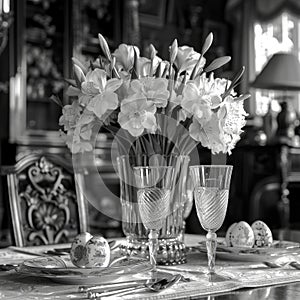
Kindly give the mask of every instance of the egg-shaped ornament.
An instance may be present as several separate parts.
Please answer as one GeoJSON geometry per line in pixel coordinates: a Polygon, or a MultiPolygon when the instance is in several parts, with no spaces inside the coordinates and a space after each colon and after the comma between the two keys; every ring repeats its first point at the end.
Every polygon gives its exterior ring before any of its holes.
{"type": "Polygon", "coordinates": [[[93,236],[89,233],[87,231],[76,236],[73,241],[71,246],[70,255],[71,262],[76,266],[79,267],[83,267],[87,264],[86,255],[86,244],[93,236]]]}
{"type": "Polygon", "coordinates": [[[233,229],[232,231],[231,242],[233,247],[241,247],[252,248],[254,244],[254,235],[253,231],[251,227],[248,223],[244,221],[240,221],[233,229]]]}
{"type": "Polygon", "coordinates": [[[232,240],[232,232],[235,227],[237,224],[238,223],[233,223],[228,229],[226,232],[225,240],[226,246],[231,247],[232,245],[231,238],[232,240]]]}
{"type": "Polygon", "coordinates": [[[273,238],[272,233],[270,229],[263,221],[257,220],[251,226],[253,230],[255,239],[254,247],[269,247],[271,246],[273,242],[273,238]]]}
{"type": "Polygon", "coordinates": [[[85,253],[86,257],[85,259],[87,263],[86,262],[86,267],[106,267],[109,265],[111,252],[110,251],[110,247],[106,239],[101,236],[95,236],[91,239],[90,239],[86,245],[86,251],[85,253]]]}

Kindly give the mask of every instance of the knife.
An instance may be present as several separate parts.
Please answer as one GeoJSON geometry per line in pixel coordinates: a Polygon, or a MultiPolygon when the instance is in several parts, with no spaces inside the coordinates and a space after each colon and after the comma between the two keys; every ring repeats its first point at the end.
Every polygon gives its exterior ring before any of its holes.
{"type": "Polygon", "coordinates": [[[25,254],[33,256],[45,256],[45,254],[40,253],[33,251],[31,251],[25,248],[22,248],[14,246],[10,246],[8,249],[12,250],[14,252],[25,254]]]}

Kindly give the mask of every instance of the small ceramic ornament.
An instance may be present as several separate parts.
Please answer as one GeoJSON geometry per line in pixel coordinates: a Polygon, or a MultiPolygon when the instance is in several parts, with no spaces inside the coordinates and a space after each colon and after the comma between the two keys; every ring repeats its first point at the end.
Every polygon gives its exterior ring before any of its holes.
{"type": "Polygon", "coordinates": [[[110,260],[110,248],[108,243],[106,239],[100,236],[92,236],[90,233],[86,232],[82,233],[75,237],[74,241],[72,243],[70,254],[71,261],[75,266],[83,268],[84,267],[90,268],[95,267],[108,267],[110,260]]]}
{"type": "Polygon", "coordinates": [[[226,233],[225,240],[226,246],[231,247],[232,245],[231,238],[232,240],[232,232],[234,228],[237,224],[238,223],[233,223],[228,229],[226,233]]]}
{"type": "Polygon", "coordinates": [[[73,241],[71,246],[70,255],[71,261],[75,266],[79,267],[83,267],[87,264],[86,257],[86,251],[85,247],[87,243],[92,237],[91,233],[85,232],[76,236],[73,241]]]}
{"type": "Polygon", "coordinates": [[[254,234],[252,229],[248,223],[244,221],[240,221],[240,222],[236,224],[232,231],[231,239],[231,243],[233,247],[241,247],[252,248],[254,244],[254,234]]]}
{"type": "Polygon", "coordinates": [[[106,267],[109,265],[110,259],[110,248],[108,243],[106,239],[100,236],[94,236],[93,238],[88,241],[85,247],[86,252],[85,252],[87,264],[84,266],[89,267],[106,267]]]}
{"type": "Polygon", "coordinates": [[[251,226],[252,230],[253,229],[255,240],[254,247],[269,247],[271,246],[273,242],[273,238],[272,233],[270,229],[263,221],[257,220],[251,226]]]}

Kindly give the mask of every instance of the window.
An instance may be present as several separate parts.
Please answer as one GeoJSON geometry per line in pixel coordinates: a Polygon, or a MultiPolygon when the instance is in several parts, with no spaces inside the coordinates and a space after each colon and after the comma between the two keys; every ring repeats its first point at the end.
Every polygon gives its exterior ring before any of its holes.
{"type": "MultiPolygon", "coordinates": [[[[265,64],[272,55],[278,52],[292,52],[300,58],[300,20],[284,11],[281,15],[269,22],[261,23],[256,22],[254,25],[254,34],[255,38],[254,42],[255,56],[255,69],[256,75],[260,72],[265,64]]],[[[256,114],[262,116],[267,112],[269,103],[271,100],[272,109],[279,112],[280,108],[277,102],[269,99],[274,99],[276,93],[269,91],[257,90],[255,91],[256,107],[256,114]]],[[[298,92],[294,98],[294,107],[299,113],[300,109],[300,98],[298,92]]]]}

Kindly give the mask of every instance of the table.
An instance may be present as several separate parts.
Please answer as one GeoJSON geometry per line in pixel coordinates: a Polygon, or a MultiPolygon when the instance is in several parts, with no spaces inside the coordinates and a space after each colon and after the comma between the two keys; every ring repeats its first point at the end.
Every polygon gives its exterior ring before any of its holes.
{"type": "MultiPolygon", "coordinates": [[[[227,291],[223,289],[221,293],[211,295],[207,294],[200,297],[199,292],[203,287],[203,276],[199,275],[198,269],[206,267],[206,258],[204,253],[195,252],[188,255],[188,263],[183,265],[166,267],[161,268],[161,270],[180,272],[193,280],[189,283],[181,283],[168,290],[161,293],[145,293],[138,295],[131,295],[123,298],[126,299],[146,299],[150,300],[159,299],[234,299],[242,300],[251,299],[300,299],[300,271],[292,269],[269,269],[260,263],[217,260],[217,265],[222,266],[226,272],[239,274],[239,279],[232,284],[227,284],[227,291]],[[243,282],[255,287],[254,283],[261,284],[272,284],[272,286],[267,286],[260,288],[248,288],[237,291],[232,291],[237,283],[243,283],[243,282]],[[250,276],[247,279],[245,274],[251,274],[255,271],[260,273],[262,282],[250,276]],[[284,278],[281,276],[283,271],[285,274],[284,278]],[[282,283],[279,285],[273,285],[277,283],[282,283]],[[295,283],[288,283],[293,281],[295,283]]],[[[0,298],[9,299],[69,299],[83,299],[83,295],[77,293],[78,285],[70,285],[53,282],[46,278],[30,277],[17,274],[13,271],[7,272],[0,272],[0,298]]],[[[12,261],[19,262],[30,255],[15,252],[9,248],[0,250],[0,263],[12,261]]],[[[186,245],[196,245],[203,237],[192,235],[186,235],[186,245]]],[[[33,247],[28,250],[33,251],[42,252],[46,249],[54,248],[52,246],[33,247]]],[[[217,292],[221,286],[216,285],[210,287],[210,291],[217,292]]],[[[55,247],[64,247],[67,245],[60,245],[55,247]]]]}

